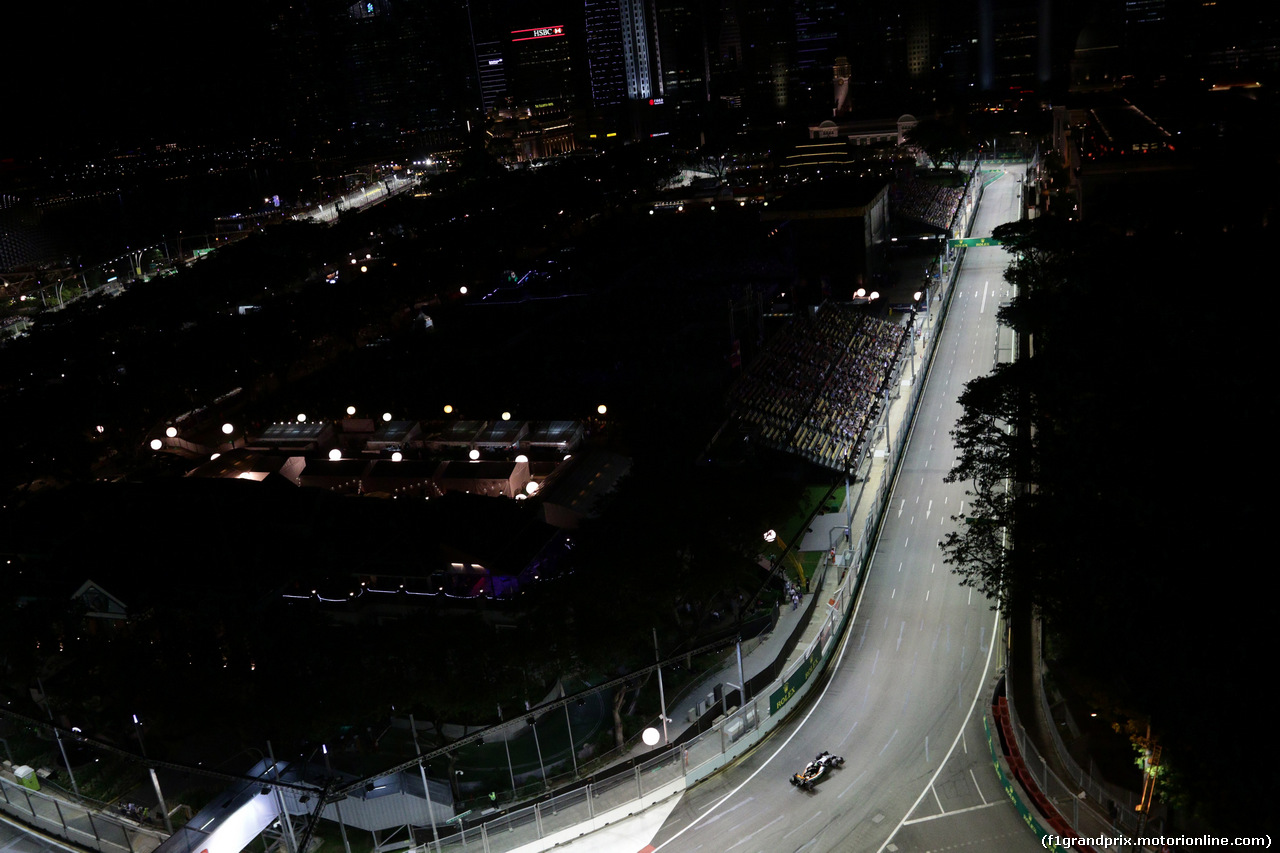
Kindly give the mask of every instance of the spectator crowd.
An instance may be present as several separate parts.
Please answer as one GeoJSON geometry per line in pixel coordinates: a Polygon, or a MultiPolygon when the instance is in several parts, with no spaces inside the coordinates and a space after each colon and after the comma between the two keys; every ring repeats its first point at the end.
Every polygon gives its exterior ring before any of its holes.
{"type": "Polygon", "coordinates": [[[900,193],[894,193],[891,199],[896,216],[920,222],[940,230],[947,230],[955,217],[964,196],[965,189],[961,187],[946,187],[920,180],[911,180],[901,187],[900,193]]]}
{"type": "Polygon", "coordinates": [[[761,444],[805,457],[818,464],[842,471],[848,459],[858,460],[867,442],[867,431],[874,424],[883,403],[884,394],[905,339],[905,326],[871,316],[858,306],[824,304],[814,316],[799,316],[774,338],[730,392],[730,407],[737,417],[748,422],[761,444]]]}

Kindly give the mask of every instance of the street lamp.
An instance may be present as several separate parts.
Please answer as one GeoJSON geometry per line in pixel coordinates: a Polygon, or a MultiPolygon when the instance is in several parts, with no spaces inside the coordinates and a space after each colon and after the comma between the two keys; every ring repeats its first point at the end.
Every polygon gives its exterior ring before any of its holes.
{"type": "MultiPolygon", "coordinates": [[[[664,745],[669,743],[667,724],[668,720],[665,703],[665,696],[660,665],[660,656],[657,636],[656,633],[656,627],[650,627],[654,637],[655,655],[655,660],[658,665],[657,670],[658,681],[660,700],[660,711],[662,719],[663,735],[664,745]]],[[[653,745],[646,737],[646,743],[653,745]]]]}
{"type": "MultiPolygon", "coordinates": [[[[345,829],[345,825],[342,818],[339,802],[334,802],[336,816],[337,816],[345,853],[352,853],[345,829]]],[[[326,771],[332,779],[333,774],[328,756],[327,745],[322,744],[322,751],[324,756],[326,771]]]]}
{"type": "Polygon", "coordinates": [[[527,722],[533,730],[535,743],[535,747],[538,757],[541,776],[544,787],[548,787],[546,774],[540,749],[540,743],[536,727],[536,718],[532,715],[527,718],[527,722]]]}
{"type": "MultiPolygon", "coordinates": [[[[437,853],[440,849],[440,842],[429,788],[423,763],[419,757],[418,765],[428,808],[428,813],[433,835],[434,843],[437,853]]],[[[413,714],[409,715],[415,751],[421,757],[421,752],[418,742],[413,714]]]]}
{"type": "Polygon", "coordinates": [[[230,422],[223,424],[221,428],[222,433],[230,438],[231,445],[231,449],[235,449],[234,427],[230,422]]]}
{"type": "MultiPolygon", "coordinates": [[[[148,763],[148,771],[155,790],[159,806],[167,832],[172,835],[173,829],[166,802],[164,798],[155,768],[148,763]]],[[[143,758],[147,760],[147,754],[138,716],[133,713],[132,720],[138,739],[143,758]]]]}
{"type": "Polygon", "coordinates": [[[764,533],[763,540],[770,544],[776,540],[783,548],[785,553],[791,556],[793,564],[797,570],[801,586],[807,586],[803,568],[795,554],[790,551],[789,547],[782,538],[775,530],[771,529],[764,533]]]}

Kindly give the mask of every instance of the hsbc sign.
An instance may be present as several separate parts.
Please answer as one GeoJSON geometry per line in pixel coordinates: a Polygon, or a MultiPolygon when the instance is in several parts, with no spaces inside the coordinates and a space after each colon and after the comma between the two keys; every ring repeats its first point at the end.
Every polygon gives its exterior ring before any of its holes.
{"type": "Polygon", "coordinates": [[[518,41],[542,38],[555,37],[561,37],[565,35],[565,29],[563,25],[555,25],[512,31],[513,41],[518,41]]]}

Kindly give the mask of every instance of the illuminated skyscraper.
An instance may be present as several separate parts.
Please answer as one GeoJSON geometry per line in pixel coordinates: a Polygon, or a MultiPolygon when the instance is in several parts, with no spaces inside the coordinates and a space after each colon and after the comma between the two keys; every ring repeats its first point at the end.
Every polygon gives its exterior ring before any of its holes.
{"type": "Polygon", "coordinates": [[[585,20],[584,24],[589,81],[593,105],[600,108],[617,106],[627,99],[628,95],[621,17],[622,5],[618,0],[584,0],[585,20]]]}
{"type": "Polygon", "coordinates": [[[511,66],[508,82],[511,93],[517,106],[537,106],[543,104],[554,104],[563,109],[573,106],[575,83],[573,61],[568,27],[560,23],[549,23],[544,25],[515,29],[510,32],[509,55],[511,66]]]}

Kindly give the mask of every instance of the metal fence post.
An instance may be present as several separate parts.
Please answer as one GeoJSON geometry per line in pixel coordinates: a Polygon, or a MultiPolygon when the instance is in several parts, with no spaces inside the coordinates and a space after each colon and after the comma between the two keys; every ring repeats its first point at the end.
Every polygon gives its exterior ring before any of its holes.
{"type": "MultiPolygon", "coordinates": [[[[65,817],[63,814],[58,801],[54,798],[52,801],[58,814],[59,819],[62,825],[64,833],[69,835],[69,831],[67,825],[65,817]]],[[[33,814],[34,816],[34,809],[33,814]]]]}
{"type": "Polygon", "coordinates": [[[86,815],[97,845],[100,851],[102,846],[102,840],[96,828],[96,825],[93,819],[91,812],[86,811],[86,815]]]}
{"type": "Polygon", "coordinates": [[[593,804],[594,794],[593,790],[594,784],[589,782],[586,787],[586,802],[589,820],[594,818],[594,811],[593,804]]]}
{"type": "Polygon", "coordinates": [[[637,799],[643,799],[643,792],[641,784],[641,778],[640,769],[638,766],[634,768],[634,775],[637,793],[637,799]]]}
{"type": "Polygon", "coordinates": [[[541,813],[541,803],[535,803],[534,806],[535,825],[537,834],[537,838],[541,839],[543,836],[543,827],[541,813]]]}

